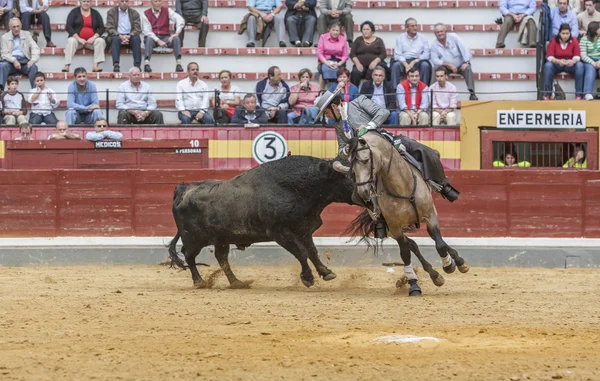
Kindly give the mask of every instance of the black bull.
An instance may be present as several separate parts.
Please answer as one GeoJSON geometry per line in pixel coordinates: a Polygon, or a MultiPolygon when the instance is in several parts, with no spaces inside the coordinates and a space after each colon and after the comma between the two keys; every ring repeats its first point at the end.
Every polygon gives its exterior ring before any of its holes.
{"type": "Polygon", "coordinates": [[[177,256],[176,245],[180,237],[183,243],[182,252],[191,271],[194,284],[198,287],[208,287],[207,281],[202,280],[194,260],[204,246],[214,245],[216,258],[232,287],[246,288],[249,283],[239,281],[231,270],[228,260],[230,243],[244,249],[254,243],[274,241],[294,255],[302,265],[301,280],[308,288],[314,284],[313,274],[307,262],[309,258],[323,280],[332,280],[337,276],[320,261],[312,236],[322,224],[320,215],[326,206],[333,202],[352,204],[352,195],[354,184],[348,177],[335,171],[329,161],[307,156],[291,156],[280,160],[263,164],[229,180],[223,181],[210,180],[187,184],[180,184],[175,190],[172,209],[177,228],[177,234],[168,246],[172,262],[185,269],[183,261],[177,256]]]}

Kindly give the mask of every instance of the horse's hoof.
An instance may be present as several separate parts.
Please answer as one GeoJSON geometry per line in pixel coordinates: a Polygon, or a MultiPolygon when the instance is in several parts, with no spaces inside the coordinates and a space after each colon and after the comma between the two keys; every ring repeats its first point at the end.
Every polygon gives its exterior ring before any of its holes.
{"type": "Polygon", "coordinates": [[[323,280],[328,281],[335,279],[338,276],[335,273],[331,272],[330,273],[323,276],[323,280]]]}
{"type": "Polygon", "coordinates": [[[450,265],[443,267],[443,269],[445,273],[450,274],[455,272],[457,267],[454,261],[452,261],[450,265]]]}
{"type": "Polygon", "coordinates": [[[200,289],[205,289],[210,288],[210,286],[209,282],[206,281],[202,279],[203,280],[195,281],[194,282],[194,287],[200,289]]]}
{"type": "Polygon", "coordinates": [[[255,281],[254,280],[244,281],[239,281],[238,279],[238,281],[231,283],[230,286],[231,289],[249,289],[251,284],[255,281]]]}
{"type": "Polygon", "coordinates": [[[467,273],[470,269],[469,265],[465,261],[463,265],[457,267],[461,273],[467,273]]]}
{"type": "Polygon", "coordinates": [[[422,294],[422,292],[419,286],[418,285],[414,285],[410,287],[409,292],[409,296],[412,297],[417,296],[421,296],[422,294]]]}
{"type": "Polygon", "coordinates": [[[396,284],[396,288],[401,288],[405,286],[408,282],[408,278],[406,276],[402,276],[401,278],[397,280],[396,284]]]}
{"type": "Polygon", "coordinates": [[[436,278],[432,277],[431,278],[433,283],[438,287],[440,287],[444,285],[445,284],[445,280],[443,276],[442,275],[438,273],[436,278]]]}
{"type": "Polygon", "coordinates": [[[309,279],[306,279],[301,277],[301,280],[304,285],[308,288],[312,287],[313,286],[315,282],[313,278],[309,279]]]}

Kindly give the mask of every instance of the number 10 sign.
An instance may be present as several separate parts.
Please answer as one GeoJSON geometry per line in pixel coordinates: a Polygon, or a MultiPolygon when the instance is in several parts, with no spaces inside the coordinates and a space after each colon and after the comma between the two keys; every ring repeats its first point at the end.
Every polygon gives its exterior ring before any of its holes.
{"type": "Polygon", "coordinates": [[[254,159],[260,164],[280,159],[286,156],[288,149],[286,141],[280,133],[270,131],[260,133],[254,140],[252,146],[252,154],[254,159]]]}

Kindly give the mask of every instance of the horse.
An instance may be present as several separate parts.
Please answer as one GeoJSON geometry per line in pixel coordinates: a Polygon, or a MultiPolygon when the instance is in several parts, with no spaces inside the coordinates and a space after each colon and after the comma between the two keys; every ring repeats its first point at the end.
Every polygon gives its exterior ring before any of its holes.
{"type": "Polygon", "coordinates": [[[420,296],[422,292],[418,284],[418,278],[411,264],[411,250],[418,258],[436,286],[442,286],[445,281],[442,275],[434,269],[422,256],[417,244],[403,233],[403,229],[413,224],[418,228],[421,222],[426,223],[428,235],[435,241],[435,247],[442,261],[444,272],[451,274],[458,268],[462,274],[470,271],[467,262],[443,240],[440,230],[438,216],[434,203],[430,186],[423,177],[420,171],[411,165],[386,138],[376,131],[370,131],[360,137],[345,138],[348,147],[350,166],[345,166],[338,162],[337,169],[353,177],[356,187],[356,195],[367,205],[351,224],[347,230],[367,241],[377,219],[382,215],[386,220],[390,236],[398,242],[401,258],[404,264],[404,273],[410,285],[409,296],[420,296]]]}

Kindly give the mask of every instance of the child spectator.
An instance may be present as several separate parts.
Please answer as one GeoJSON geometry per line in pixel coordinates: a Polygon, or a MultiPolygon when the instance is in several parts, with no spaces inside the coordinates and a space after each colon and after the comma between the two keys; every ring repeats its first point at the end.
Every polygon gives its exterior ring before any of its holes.
{"type": "Polygon", "coordinates": [[[3,113],[4,125],[15,125],[28,122],[26,117],[27,111],[24,95],[21,92],[17,91],[19,84],[17,77],[9,77],[7,81],[7,91],[0,96],[0,107],[3,113]]]}
{"type": "Polygon", "coordinates": [[[31,105],[31,111],[29,119],[29,123],[34,124],[39,124],[43,123],[47,125],[55,125],[58,121],[52,110],[58,107],[60,103],[60,101],[53,90],[47,87],[45,81],[45,74],[42,72],[36,72],[34,78],[36,87],[31,92],[28,98],[28,101],[31,105]]]}
{"type": "Polygon", "coordinates": [[[593,90],[597,73],[600,73],[600,45],[598,45],[598,37],[600,33],[600,23],[595,21],[588,23],[586,35],[580,40],[580,47],[581,59],[583,62],[585,69],[583,88],[585,95],[585,100],[593,100],[593,90]]]}

